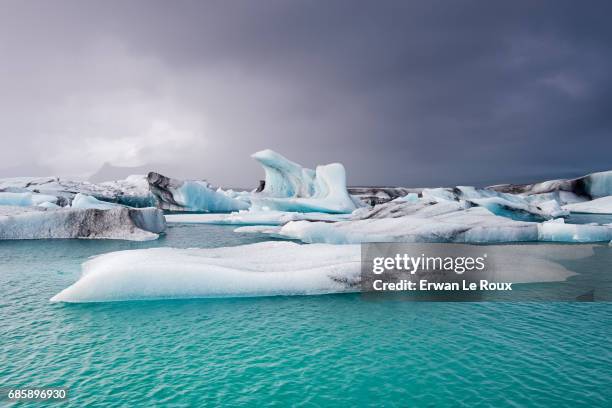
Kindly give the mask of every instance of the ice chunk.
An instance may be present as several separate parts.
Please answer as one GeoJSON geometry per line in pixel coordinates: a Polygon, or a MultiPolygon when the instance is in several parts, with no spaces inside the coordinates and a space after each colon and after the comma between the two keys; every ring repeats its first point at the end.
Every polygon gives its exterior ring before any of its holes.
{"type": "Polygon", "coordinates": [[[586,190],[592,198],[599,198],[607,196],[612,196],[612,170],[603,172],[593,173],[585,177],[586,190]]]}
{"type": "Polygon", "coordinates": [[[226,214],[169,214],[165,215],[167,222],[172,223],[191,223],[214,224],[247,225],[282,225],[290,221],[302,220],[319,221],[327,221],[331,222],[349,219],[351,214],[306,213],[273,211],[243,211],[226,214]]]}
{"type": "Polygon", "coordinates": [[[572,212],[580,213],[603,214],[612,214],[612,196],[608,196],[589,201],[572,204],[565,205],[563,208],[572,212]]]}
{"type": "Polygon", "coordinates": [[[150,192],[145,176],[135,175],[122,180],[112,181],[96,184],[85,181],[62,179],[58,177],[41,177],[35,178],[25,177],[0,179],[0,190],[25,193],[29,192],[33,193],[33,197],[36,201],[37,193],[41,194],[39,202],[50,201],[62,206],[68,206],[78,192],[108,202],[114,202],[135,207],[147,207],[156,205],[155,196],[150,192]],[[53,197],[55,199],[43,199],[42,194],[53,197]]]}
{"type": "Polygon", "coordinates": [[[47,209],[39,207],[10,207],[0,207],[0,240],[15,239],[79,238],[142,240],[156,239],[165,228],[165,222],[162,212],[156,208],[134,209],[119,207],[107,210],[67,208],[53,209],[47,209]]]}
{"type": "Polygon", "coordinates": [[[330,223],[297,221],[288,223],[279,230],[278,235],[291,239],[296,239],[309,243],[322,243],[345,244],[367,242],[440,242],[485,243],[527,241],[536,241],[538,234],[536,223],[522,222],[494,215],[485,208],[475,207],[465,210],[460,208],[460,203],[441,203],[423,206],[417,205],[413,211],[406,207],[403,211],[405,215],[394,218],[364,218],[359,220],[330,223]]]}
{"type": "Polygon", "coordinates": [[[263,166],[265,173],[265,184],[262,192],[271,197],[309,197],[314,194],[314,186],[315,172],[311,169],[304,168],[298,164],[287,159],[283,156],[269,149],[254,153],[251,157],[258,161],[263,166]]]}
{"type": "Polygon", "coordinates": [[[171,298],[321,294],[358,290],[360,267],[360,246],[339,246],[317,245],[305,246],[288,242],[264,242],[256,244],[229,248],[195,249],[160,248],[115,252],[99,256],[84,263],[82,277],[74,284],[53,297],[50,301],[81,302],[160,298],[171,298]]]}
{"type": "Polygon", "coordinates": [[[29,192],[0,192],[0,205],[19,206],[35,206],[47,202],[56,204],[58,198],[53,195],[34,193],[29,192]]]}
{"type": "Polygon", "coordinates": [[[148,174],[148,182],[152,191],[158,199],[159,206],[163,209],[176,211],[228,212],[248,209],[249,205],[248,201],[242,199],[231,197],[235,194],[226,194],[223,190],[219,189],[215,190],[211,185],[204,181],[183,181],[170,178],[154,172],[148,174]]]}
{"type": "Polygon", "coordinates": [[[0,205],[11,206],[32,206],[33,204],[32,197],[32,193],[24,193],[4,192],[0,192],[0,205]]]}
{"type": "MultiPolygon", "coordinates": [[[[82,268],[83,272],[78,281],[51,298],[51,302],[96,302],[144,299],[289,295],[306,295],[360,291],[361,270],[360,245],[327,245],[321,244],[303,245],[287,242],[264,242],[256,244],[225,248],[197,249],[158,248],[113,252],[101,255],[86,261],[82,268]]],[[[487,247],[486,252],[495,262],[494,279],[498,281],[510,281],[516,283],[562,281],[573,274],[556,261],[593,255],[592,247],[579,246],[567,256],[567,249],[558,245],[505,245],[487,247]]]]}
{"type": "Polygon", "coordinates": [[[302,167],[271,150],[263,150],[252,155],[264,168],[266,177],[264,190],[259,193],[254,193],[251,199],[254,209],[268,208],[274,210],[290,212],[315,212],[338,213],[350,213],[358,207],[348,193],[346,185],[346,173],[343,165],[339,163],[317,166],[316,171],[302,167]]]}
{"type": "Polygon", "coordinates": [[[45,208],[59,208],[61,207],[56,204],[51,202],[46,201],[37,205],[38,207],[45,208]]]}
{"type": "Polygon", "coordinates": [[[458,196],[454,193],[452,189],[448,188],[427,188],[422,190],[422,198],[426,200],[434,202],[449,201],[458,201],[458,196]]]}
{"type": "Polygon", "coordinates": [[[112,203],[101,201],[93,197],[84,194],[78,193],[74,198],[71,205],[72,208],[77,208],[106,209],[110,209],[120,207],[120,205],[112,203]]]}
{"type": "Polygon", "coordinates": [[[418,197],[418,195],[423,189],[418,188],[392,187],[348,187],[347,189],[350,195],[354,197],[364,204],[373,206],[374,205],[380,204],[409,195],[414,195],[418,197]]]}
{"type": "Polygon", "coordinates": [[[547,193],[558,191],[570,192],[579,196],[586,196],[590,199],[612,195],[612,170],[602,172],[594,173],[581,177],[573,179],[562,179],[552,180],[531,184],[523,184],[519,185],[511,184],[506,184],[491,186],[486,188],[493,190],[508,193],[529,195],[547,193]]]}
{"type": "Polygon", "coordinates": [[[564,219],[557,219],[545,222],[538,225],[538,239],[541,241],[574,243],[581,242],[602,242],[612,240],[612,228],[607,226],[593,225],[565,224],[564,219]]]}

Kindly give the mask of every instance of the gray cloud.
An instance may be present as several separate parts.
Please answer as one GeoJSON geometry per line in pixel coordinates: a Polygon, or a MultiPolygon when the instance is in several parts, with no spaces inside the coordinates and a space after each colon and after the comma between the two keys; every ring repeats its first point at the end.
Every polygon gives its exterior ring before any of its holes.
{"type": "Polygon", "coordinates": [[[31,165],[32,171],[52,171],[59,174],[91,174],[106,162],[116,166],[151,166],[179,177],[204,177],[219,185],[252,186],[262,174],[248,155],[268,146],[307,166],[334,161],[345,163],[351,184],[442,185],[524,181],[553,176],[568,176],[611,167],[612,135],[612,86],[608,78],[612,68],[612,29],[606,20],[612,10],[608,2],[521,1],[513,2],[438,1],[328,2],[270,0],[263,2],[235,1],[128,2],[74,1],[3,1],[0,16],[0,142],[0,176],[31,165]]]}

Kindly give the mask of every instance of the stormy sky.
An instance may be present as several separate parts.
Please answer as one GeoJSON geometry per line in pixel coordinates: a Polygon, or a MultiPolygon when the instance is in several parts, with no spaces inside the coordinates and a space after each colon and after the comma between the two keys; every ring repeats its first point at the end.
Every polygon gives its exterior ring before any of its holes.
{"type": "Polygon", "coordinates": [[[253,186],[264,174],[249,156],[258,149],[271,148],[308,167],[336,161],[344,163],[351,185],[394,185],[417,186],[519,182],[612,169],[612,3],[603,1],[284,1],[24,1],[0,0],[0,176],[73,175],[87,177],[107,162],[114,166],[156,170],[178,177],[203,178],[222,186],[253,186]]]}

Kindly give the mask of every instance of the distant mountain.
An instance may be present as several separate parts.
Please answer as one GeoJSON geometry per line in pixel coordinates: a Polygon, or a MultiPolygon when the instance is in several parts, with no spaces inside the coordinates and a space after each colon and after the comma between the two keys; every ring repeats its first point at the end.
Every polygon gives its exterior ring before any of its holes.
{"type": "Polygon", "coordinates": [[[147,174],[152,168],[152,166],[148,164],[142,166],[126,167],[115,166],[107,162],[102,165],[102,167],[89,177],[87,181],[98,183],[108,181],[125,179],[128,176],[136,174],[147,174]]]}

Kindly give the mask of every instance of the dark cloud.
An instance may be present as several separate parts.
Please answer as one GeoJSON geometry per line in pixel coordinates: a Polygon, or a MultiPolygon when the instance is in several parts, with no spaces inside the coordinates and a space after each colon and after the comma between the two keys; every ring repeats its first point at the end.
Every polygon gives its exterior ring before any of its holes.
{"type": "Polygon", "coordinates": [[[0,18],[0,119],[4,125],[0,160],[13,169],[27,160],[62,173],[92,173],[105,162],[128,168],[153,163],[178,176],[205,177],[215,183],[237,186],[253,185],[260,174],[247,155],[262,148],[272,148],[307,166],[338,160],[346,165],[351,184],[452,185],[534,180],[542,177],[569,176],[612,167],[612,86],[608,78],[612,68],[612,28],[607,21],[612,9],[608,2],[524,1],[507,2],[445,1],[322,2],[318,1],[211,1],[49,2],[27,1],[4,2],[0,18]]]}

